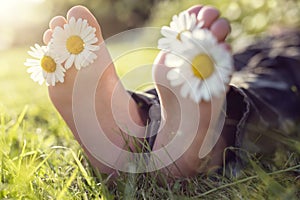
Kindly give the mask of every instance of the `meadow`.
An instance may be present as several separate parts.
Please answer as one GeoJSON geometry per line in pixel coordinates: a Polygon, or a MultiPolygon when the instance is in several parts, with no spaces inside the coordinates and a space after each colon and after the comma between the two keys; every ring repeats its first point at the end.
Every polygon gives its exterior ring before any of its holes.
{"type": "MultiPolygon", "coordinates": [[[[267,164],[259,158],[250,155],[250,166],[242,171],[240,177],[226,176],[222,173],[202,174],[192,179],[177,180],[171,184],[156,182],[163,177],[160,173],[142,174],[134,174],[120,173],[120,177],[108,184],[109,177],[104,176],[99,173],[90,165],[78,143],[74,139],[72,134],[49,100],[46,86],[41,86],[33,82],[29,77],[23,64],[27,56],[27,47],[19,47],[0,52],[0,65],[1,69],[0,80],[0,148],[0,199],[7,199],[300,199],[300,177],[299,142],[287,139],[285,147],[277,152],[267,164]]],[[[157,52],[150,51],[137,52],[117,60],[118,71],[121,77],[135,65],[148,64],[152,62],[157,52]]],[[[126,84],[129,89],[134,89],[143,80],[151,81],[151,66],[149,66],[148,72],[126,84]]]]}
{"type": "MultiPolygon", "coordinates": [[[[31,80],[23,64],[28,56],[27,52],[29,48],[28,41],[35,40],[46,27],[49,19],[57,14],[64,15],[72,5],[82,4],[92,9],[98,18],[102,20],[105,15],[110,16],[113,7],[120,24],[130,20],[130,12],[136,10],[144,10],[144,4],[133,0],[121,1],[114,1],[100,0],[95,1],[71,0],[62,1],[58,0],[44,1],[36,6],[45,4],[43,9],[36,9],[37,13],[29,15],[26,9],[19,5],[19,11],[15,11],[19,1],[7,1],[3,0],[1,6],[2,10],[0,19],[10,19],[14,22],[19,20],[27,13],[24,23],[24,37],[17,37],[22,43],[16,47],[0,50],[0,199],[64,199],[110,199],[214,199],[280,199],[295,200],[300,198],[300,125],[296,124],[294,135],[286,135],[276,130],[272,130],[272,138],[279,143],[277,150],[272,155],[265,157],[248,153],[249,165],[239,172],[239,176],[225,175],[222,169],[217,173],[212,172],[188,179],[178,180],[168,184],[159,172],[148,174],[130,174],[121,172],[117,179],[110,181],[110,177],[101,174],[91,166],[84,153],[63,120],[57,112],[49,99],[46,85],[41,86],[31,80]],[[41,18],[42,29],[40,26],[29,26],[25,23],[33,24],[41,18]],[[4,6],[8,2],[13,2],[11,11],[4,6]],[[12,13],[21,13],[12,17],[12,13]],[[37,32],[32,35],[33,29],[37,32]]],[[[296,0],[259,0],[255,1],[241,0],[225,0],[221,1],[211,0],[204,0],[200,3],[214,5],[222,11],[222,15],[230,20],[232,27],[232,31],[229,41],[232,45],[234,51],[239,49],[251,42],[258,36],[263,36],[273,26],[284,26],[299,27],[300,21],[300,2],[296,0]]],[[[128,90],[142,90],[152,86],[151,65],[158,51],[147,49],[119,54],[118,51],[126,50],[133,43],[110,45],[111,52],[115,52],[117,70],[128,90]]],[[[199,0],[166,0],[162,1],[148,1],[148,11],[149,19],[142,24],[145,26],[160,27],[169,23],[172,15],[195,4],[199,4],[199,0]]],[[[8,20],[7,24],[0,23],[6,28],[13,23],[8,20]]],[[[110,20],[109,23],[103,28],[112,28],[110,20]]],[[[29,0],[23,2],[22,6],[29,5],[29,0]]],[[[15,22],[15,26],[23,25],[15,22]]]]}

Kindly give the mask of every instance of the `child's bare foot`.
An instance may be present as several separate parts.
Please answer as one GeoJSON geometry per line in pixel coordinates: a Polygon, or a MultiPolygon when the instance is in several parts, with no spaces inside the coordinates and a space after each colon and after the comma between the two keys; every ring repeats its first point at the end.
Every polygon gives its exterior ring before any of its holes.
{"type": "MultiPolygon", "coordinates": [[[[192,100],[187,98],[182,98],[180,94],[181,92],[179,86],[173,87],[170,85],[170,81],[167,79],[167,75],[171,68],[167,67],[165,64],[166,52],[161,52],[157,58],[154,66],[153,73],[162,106],[166,112],[161,114],[166,120],[165,125],[157,136],[154,147],[154,151],[160,149],[167,145],[178,131],[180,125],[180,130],[184,136],[181,144],[178,145],[176,150],[180,152],[185,146],[183,141],[185,140],[196,132],[195,138],[191,144],[177,161],[168,167],[172,175],[179,176],[189,176],[194,175],[205,169],[222,164],[222,153],[226,145],[225,139],[221,136],[213,150],[209,155],[211,159],[208,163],[204,163],[199,157],[199,151],[205,137],[212,118],[216,118],[222,107],[223,99],[226,93],[225,89],[221,98],[213,98],[215,110],[214,109],[215,114],[212,113],[212,101],[203,101],[198,105],[193,104],[192,100]],[[198,112],[201,116],[196,116],[198,112]],[[203,168],[201,167],[207,165],[203,168]]],[[[227,20],[218,17],[221,15],[217,9],[207,6],[194,6],[187,11],[190,13],[195,13],[198,17],[198,21],[204,21],[204,27],[210,30],[217,39],[219,43],[223,45],[229,51],[229,45],[223,42],[230,31],[230,26],[227,20]]]]}
{"type": "MultiPolygon", "coordinates": [[[[141,119],[137,105],[131,98],[130,96],[120,83],[113,64],[107,51],[102,36],[100,27],[96,20],[89,10],[81,6],[75,6],[69,10],[66,18],[59,16],[53,18],[49,24],[50,28],[44,34],[44,41],[47,45],[52,37],[54,29],[58,26],[62,27],[73,17],[77,19],[81,18],[86,19],[89,25],[96,28],[96,36],[98,39],[98,43],[101,47],[99,51],[96,53],[100,59],[97,59],[93,65],[97,66],[99,70],[103,70],[103,74],[100,79],[97,88],[95,96],[96,112],[98,119],[105,134],[113,143],[121,148],[125,148],[125,143],[124,139],[121,135],[116,133],[120,128],[120,125],[126,127],[129,132],[134,132],[136,136],[141,137],[145,136],[143,127],[137,130],[135,126],[137,124],[143,126],[144,123],[141,119]],[[112,108],[112,101],[113,95],[115,95],[113,103],[117,104],[119,116],[123,116],[122,118],[114,119],[112,108]]],[[[80,142],[81,137],[77,131],[74,120],[72,107],[73,99],[72,100],[75,79],[78,73],[78,72],[74,66],[66,71],[65,79],[64,83],[59,83],[54,86],[49,86],[49,95],[53,103],[72,131],[76,139],[80,142]]],[[[98,159],[94,158],[88,150],[89,148],[83,145],[89,158],[94,166],[98,167],[102,173],[110,173],[115,171],[98,161],[98,159]]],[[[106,154],[110,155],[109,149],[106,154]]],[[[86,70],[85,68],[80,70],[86,70]]]]}

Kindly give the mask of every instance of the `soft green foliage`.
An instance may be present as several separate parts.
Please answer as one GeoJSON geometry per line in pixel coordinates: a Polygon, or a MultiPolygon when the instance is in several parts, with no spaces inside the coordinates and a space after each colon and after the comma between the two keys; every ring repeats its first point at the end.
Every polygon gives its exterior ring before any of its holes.
{"type": "MultiPolygon", "coordinates": [[[[297,141],[286,140],[285,148],[279,149],[277,154],[269,160],[275,162],[265,162],[252,158],[248,169],[244,170],[239,178],[228,177],[218,174],[201,175],[191,179],[179,180],[167,185],[164,178],[159,172],[148,174],[125,174],[121,173],[120,177],[108,184],[107,177],[102,176],[93,169],[84,156],[81,149],[62,119],[51,104],[47,96],[47,89],[31,81],[22,64],[26,56],[26,49],[21,48],[0,53],[1,69],[1,79],[0,83],[2,90],[0,94],[1,101],[0,122],[0,199],[129,199],[255,199],[298,199],[300,194],[300,183],[299,178],[300,172],[299,149],[297,149],[297,141]]],[[[118,60],[119,65],[129,63],[142,64],[133,56],[118,60]]],[[[150,62],[155,56],[155,52],[150,53],[146,51],[146,62],[150,62]]],[[[126,73],[122,67],[119,71],[120,75],[126,73]]]]}

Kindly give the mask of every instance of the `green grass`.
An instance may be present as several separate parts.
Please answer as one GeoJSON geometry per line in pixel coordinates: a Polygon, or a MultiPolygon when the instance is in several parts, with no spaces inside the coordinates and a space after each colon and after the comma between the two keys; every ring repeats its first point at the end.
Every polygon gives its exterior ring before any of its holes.
{"type": "MultiPolygon", "coordinates": [[[[47,95],[47,88],[32,82],[25,70],[23,63],[27,56],[25,48],[18,48],[0,53],[0,97],[1,101],[0,114],[0,199],[141,199],[274,199],[300,199],[300,165],[298,141],[289,141],[284,148],[279,148],[278,152],[266,162],[263,158],[250,156],[251,160],[249,167],[243,170],[239,178],[229,177],[214,173],[200,175],[191,179],[177,180],[171,184],[158,183],[157,180],[163,178],[160,173],[142,174],[129,174],[121,173],[120,177],[111,183],[107,184],[107,177],[102,176],[93,169],[62,119],[51,104],[47,95]]],[[[147,65],[152,61],[156,53],[145,52],[149,57],[143,57],[139,52],[118,60],[118,72],[123,77],[130,68],[129,63],[140,66],[144,58],[147,65]]],[[[130,82],[128,88],[135,88],[145,78],[151,81],[146,71],[141,79],[130,82]]]]}

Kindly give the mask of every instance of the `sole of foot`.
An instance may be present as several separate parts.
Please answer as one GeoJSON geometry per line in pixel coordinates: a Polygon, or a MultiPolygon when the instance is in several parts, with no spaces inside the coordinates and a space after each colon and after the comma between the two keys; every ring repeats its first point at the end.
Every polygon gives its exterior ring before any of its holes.
{"type": "MultiPolygon", "coordinates": [[[[73,17],[77,19],[81,18],[87,20],[88,24],[96,29],[96,36],[98,39],[98,45],[100,45],[100,49],[97,54],[103,53],[106,55],[99,55],[102,59],[97,59],[93,65],[97,65],[103,72],[99,80],[95,95],[95,111],[102,129],[111,142],[115,145],[121,148],[127,148],[128,145],[121,134],[116,134],[115,131],[120,129],[120,123],[127,127],[128,131],[134,132],[136,124],[137,124],[141,127],[136,135],[140,137],[144,137],[144,123],[140,118],[138,107],[131,97],[121,84],[117,75],[114,65],[106,48],[104,42],[101,32],[101,28],[93,14],[86,8],[82,6],[75,6],[68,11],[66,18],[62,16],[57,16],[52,19],[49,24],[49,29],[45,31],[43,39],[45,44],[48,44],[51,40],[54,29],[58,26],[62,27],[73,17]],[[114,115],[112,107],[115,106],[119,109],[116,116],[114,115]]],[[[48,87],[49,95],[52,102],[71,130],[77,140],[82,144],[81,139],[83,133],[79,133],[76,128],[72,106],[73,106],[73,93],[74,85],[78,72],[74,66],[66,71],[64,83],[58,83],[57,85],[48,87]]],[[[82,145],[92,164],[96,167],[103,173],[113,173],[115,170],[103,164],[98,159],[93,156],[95,153],[89,151],[89,145],[87,144],[82,145]]],[[[107,151],[108,155],[110,153],[108,149],[107,151]]]]}
{"type": "MultiPolygon", "coordinates": [[[[181,99],[180,90],[180,86],[174,88],[170,85],[170,81],[168,80],[166,74],[172,69],[164,65],[165,61],[166,53],[162,51],[157,57],[153,69],[153,74],[159,96],[164,112],[162,113],[163,117],[166,121],[157,138],[154,146],[154,150],[157,150],[166,146],[174,137],[174,132],[178,131],[178,125],[186,118],[191,119],[191,113],[189,112],[184,113],[181,109],[182,104],[192,104],[187,99],[181,99]]],[[[200,118],[197,131],[195,138],[189,147],[175,163],[170,165],[166,173],[171,173],[172,177],[176,176],[181,177],[192,176],[198,173],[203,160],[199,159],[199,151],[210,124],[211,111],[211,102],[201,102],[198,106],[200,116],[206,116],[200,118]]],[[[229,23],[226,19],[220,18],[220,12],[215,8],[208,6],[202,6],[194,6],[187,10],[190,14],[194,13],[199,21],[203,21],[204,23],[203,28],[209,29],[213,34],[221,45],[223,45],[230,52],[230,45],[225,42],[226,37],[230,32],[230,27],[229,23]]],[[[221,137],[210,155],[212,159],[210,163],[205,168],[207,169],[216,165],[221,165],[222,161],[222,152],[226,145],[223,138],[221,137]]],[[[186,127],[181,128],[186,130],[190,130],[190,124],[186,127]]],[[[192,108],[184,108],[187,109],[193,110],[192,108]]]]}

